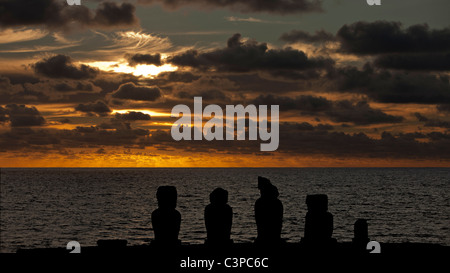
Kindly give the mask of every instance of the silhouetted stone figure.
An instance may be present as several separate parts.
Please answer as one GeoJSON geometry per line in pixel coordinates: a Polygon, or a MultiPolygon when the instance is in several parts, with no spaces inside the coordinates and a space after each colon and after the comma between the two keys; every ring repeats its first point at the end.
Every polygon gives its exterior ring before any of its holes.
{"type": "Polygon", "coordinates": [[[283,215],[283,207],[282,203],[278,198],[279,195],[278,190],[274,185],[272,185],[269,179],[262,177],[258,177],[258,188],[260,191],[261,196],[255,203],[255,216],[257,227],[257,236],[256,243],[271,244],[276,244],[281,242],[281,235],[283,215]]]}
{"type": "Polygon", "coordinates": [[[216,188],[210,195],[210,204],[206,206],[204,214],[205,219],[205,223],[207,231],[207,237],[206,244],[212,246],[221,246],[226,245],[232,243],[232,240],[230,238],[232,222],[233,212],[231,207],[227,204],[228,200],[228,192],[221,188],[216,188]]]}
{"type": "Polygon", "coordinates": [[[353,243],[356,248],[365,250],[367,243],[370,241],[368,235],[368,225],[366,220],[364,219],[359,219],[355,222],[354,227],[354,234],[353,243]]]}
{"type": "Polygon", "coordinates": [[[178,235],[180,229],[181,217],[180,213],[176,210],[177,198],[177,192],[175,187],[171,186],[160,186],[157,191],[156,195],[158,203],[158,208],[152,212],[152,222],[155,238],[153,243],[159,246],[170,246],[179,245],[178,235]]]}
{"type": "Polygon", "coordinates": [[[328,199],[327,195],[321,194],[315,195],[308,195],[306,199],[306,203],[308,208],[305,221],[305,228],[303,241],[306,243],[319,244],[326,244],[331,243],[335,240],[332,239],[333,227],[333,215],[328,212],[328,199]]]}

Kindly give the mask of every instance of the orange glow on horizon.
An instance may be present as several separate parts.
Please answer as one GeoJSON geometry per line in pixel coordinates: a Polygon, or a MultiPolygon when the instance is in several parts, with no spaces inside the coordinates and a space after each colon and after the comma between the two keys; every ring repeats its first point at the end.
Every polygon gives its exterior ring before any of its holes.
{"type": "Polygon", "coordinates": [[[271,153],[266,155],[246,154],[248,155],[223,153],[215,151],[199,153],[182,153],[178,150],[164,151],[159,151],[155,148],[137,149],[128,149],[121,147],[99,149],[81,148],[66,150],[62,153],[54,151],[44,153],[35,152],[23,154],[19,152],[9,152],[4,154],[0,161],[0,166],[4,168],[9,167],[73,167],[140,168],[212,168],[216,167],[227,168],[247,167],[251,168],[290,167],[294,168],[309,167],[450,167],[450,161],[440,160],[391,159],[375,158],[337,158],[318,155],[312,156],[291,156],[279,153],[271,153]]]}

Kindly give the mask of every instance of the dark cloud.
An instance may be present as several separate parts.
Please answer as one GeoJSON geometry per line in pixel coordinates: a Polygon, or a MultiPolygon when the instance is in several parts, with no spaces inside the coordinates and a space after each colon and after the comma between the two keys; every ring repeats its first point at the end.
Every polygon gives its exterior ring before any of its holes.
{"type": "Polygon", "coordinates": [[[234,83],[236,86],[236,88],[232,90],[238,92],[273,93],[273,92],[280,93],[303,90],[307,90],[311,88],[310,82],[306,81],[287,81],[279,79],[269,78],[265,77],[259,73],[255,73],[249,74],[241,74],[227,75],[226,78],[234,83]]]}
{"type": "Polygon", "coordinates": [[[54,89],[57,91],[64,92],[68,92],[76,90],[74,88],[74,87],[64,82],[63,83],[59,83],[55,85],[54,84],[54,89]]]}
{"type": "Polygon", "coordinates": [[[150,120],[151,118],[152,117],[148,114],[143,113],[141,112],[131,111],[129,112],[124,114],[116,113],[115,116],[116,119],[128,121],[146,120],[150,120]]]}
{"type": "MultiPolygon", "coordinates": [[[[316,130],[321,131],[329,131],[334,129],[335,128],[331,125],[327,124],[319,124],[315,126],[307,122],[303,122],[301,123],[291,123],[292,126],[296,127],[297,130],[302,131],[312,131],[316,130]]],[[[285,125],[290,123],[284,123],[283,126],[287,126],[285,125]]]]}
{"type": "Polygon", "coordinates": [[[418,121],[424,122],[428,121],[428,118],[427,118],[421,114],[417,112],[413,114],[415,115],[414,116],[418,119],[418,121]]]}
{"type": "MultiPolygon", "coordinates": [[[[102,71],[92,73],[98,75],[93,79],[78,79],[68,78],[74,75],[78,77],[81,75],[89,75],[89,69],[84,69],[79,65],[72,62],[66,62],[67,58],[63,55],[62,70],[66,77],[54,78],[40,76],[36,82],[34,76],[30,76],[26,74],[21,75],[17,74],[5,74],[8,76],[0,76],[0,104],[9,104],[13,103],[20,104],[57,103],[71,104],[90,103],[100,100],[105,100],[108,94],[118,89],[121,84],[129,82],[138,82],[138,77],[129,74],[119,73],[113,73],[102,71]],[[14,80],[14,85],[11,81],[14,80]]],[[[58,70],[55,66],[45,63],[46,71],[50,71],[49,67],[53,67],[53,70],[58,70]]],[[[34,71],[30,71],[34,75],[34,71]]],[[[46,62],[43,59],[42,63],[46,62]]]]}
{"type": "Polygon", "coordinates": [[[450,113],[450,104],[439,104],[441,105],[437,105],[436,107],[439,112],[446,112],[450,113]]]}
{"type": "Polygon", "coordinates": [[[318,124],[315,128],[316,130],[325,131],[329,131],[334,129],[334,126],[333,126],[329,124],[318,124]]]}
{"type": "Polygon", "coordinates": [[[106,150],[103,148],[98,149],[95,153],[98,154],[106,154],[106,150]]]}
{"type": "MultiPolygon", "coordinates": [[[[431,159],[450,160],[450,135],[442,132],[420,133],[416,132],[395,134],[387,132],[382,132],[379,137],[372,138],[363,133],[356,133],[352,134],[334,131],[331,125],[323,124],[314,125],[307,123],[288,123],[282,122],[280,126],[280,145],[277,152],[283,154],[307,156],[313,155],[328,156],[340,158],[355,158],[414,159],[420,160],[431,159]],[[429,140],[424,143],[424,138],[429,140]]],[[[134,129],[129,126],[108,126],[93,126],[79,127],[73,130],[34,130],[27,128],[11,128],[11,131],[5,132],[0,135],[0,146],[1,150],[37,149],[45,144],[45,151],[75,148],[92,148],[123,147],[129,147],[133,145],[137,147],[154,147],[159,150],[174,150],[186,152],[219,152],[231,154],[259,154],[259,142],[246,140],[233,142],[223,141],[174,141],[170,134],[170,130],[160,130],[152,131],[141,129],[134,129]]]]}
{"type": "Polygon", "coordinates": [[[19,94],[24,92],[24,89],[22,85],[12,84],[8,76],[0,76],[0,104],[19,103],[27,103],[28,101],[25,102],[23,97],[19,94]]]}
{"type": "Polygon", "coordinates": [[[141,79],[135,82],[143,86],[156,86],[160,89],[162,93],[169,95],[179,91],[183,90],[188,92],[194,89],[193,85],[197,85],[198,81],[202,76],[202,74],[194,74],[190,72],[176,71],[171,72],[163,72],[159,74],[153,78],[141,79]]]}
{"type": "Polygon", "coordinates": [[[404,118],[400,116],[394,116],[387,114],[380,110],[371,108],[367,102],[363,101],[358,102],[354,103],[350,101],[345,100],[335,102],[333,106],[330,110],[326,112],[327,116],[332,120],[336,122],[351,122],[357,125],[377,124],[386,123],[397,123],[402,122],[404,118]]]}
{"type": "Polygon", "coordinates": [[[28,107],[26,105],[8,104],[4,108],[0,106],[0,122],[10,121],[11,127],[22,127],[37,126],[41,126],[46,123],[45,119],[42,117],[40,113],[34,106],[28,107]]]}
{"type": "Polygon", "coordinates": [[[150,65],[161,66],[162,65],[161,56],[158,52],[157,54],[141,54],[127,55],[126,57],[130,66],[135,66],[139,64],[145,64],[150,65]]]}
{"type": "Polygon", "coordinates": [[[401,23],[384,21],[366,22],[359,21],[352,24],[342,26],[335,35],[323,30],[311,34],[302,30],[293,30],[280,36],[280,40],[290,43],[302,42],[305,43],[316,43],[321,44],[331,41],[338,41],[341,47],[336,51],[359,55],[376,55],[374,64],[379,67],[383,68],[409,70],[433,71],[446,71],[450,70],[450,28],[436,29],[430,29],[428,25],[414,25],[407,28],[403,28],[401,23]]]}
{"type": "Polygon", "coordinates": [[[85,132],[81,132],[74,134],[76,132],[72,132],[67,136],[67,140],[74,141],[74,145],[82,146],[87,145],[93,145],[116,146],[125,146],[130,145],[137,142],[140,138],[144,137],[150,133],[148,130],[140,129],[123,128],[111,130],[103,129],[96,127],[93,131],[85,132]]]}
{"type": "Polygon", "coordinates": [[[236,34],[228,39],[226,48],[214,50],[213,51],[201,53],[196,50],[192,50],[170,57],[168,61],[179,66],[187,66],[203,70],[214,69],[219,71],[240,72],[246,72],[258,70],[267,71],[273,71],[282,70],[289,71],[294,70],[323,69],[333,66],[334,61],[328,58],[316,57],[318,58],[309,58],[304,52],[290,48],[280,49],[268,49],[267,43],[259,43],[253,40],[242,42],[240,34],[236,34]]]}
{"type": "Polygon", "coordinates": [[[53,102],[58,103],[90,103],[94,101],[94,102],[100,100],[104,100],[105,96],[103,94],[94,92],[73,92],[66,94],[62,97],[53,101],[53,102]]]}
{"type": "Polygon", "coordinates": [[[50,0],[4,0],[0,2],[0,26],[5,27],[28,26],[44,26],[51,29],[61,29],[66,30],[83,27],[100,28],[127,27],[136,25],[138,20],[134,13],[135,8],[132,4],[126,3],[118,4],[114,2],[104,2],[99,5],[95,11],[90,10],[86,5],[74,6],[67,5],[66,1],[50,0]]]}
{"type": "MultiPolygon", "coordinates": [[[[302,42],[307,43],[322,43],[330,41],[340,41],[340,46],[339,51],[359,55],[370,55],[391,54],[388,56],[399,56],[393,54],[404,53],[449,53],[450,49],[450,28],[436,29],[430,29],[428,25],[413,25],[404,29],[400,22],[379,21],[369,22],[359,21],[354,23],[342,26],[338,31],[336,35],[323,30],[317,31],[313,34],[300,30],[292,30],[291,32],[285,33],[280,37],[280,40],[290,43],[302,42]]],[[[433,55],[419,55],[409,54],[401,57],[421,58],[425,59],[427,56],[434,59],[433,55]]],[[[384,63],[388,60],[383,59],[384,63]]],[[[429,60],[426,62],[433,62],[429,60]]]]}
{"type": "Polygon", "coordinates": [[[321,130],[305,130],[296,124],[290,123],[282,123],[280,126],[280,146],[278,151],[288,153],[318,154],[343,158],[350,157],[393,158],[401,158],[416,159],[433,158],[450,159],[449,153],[450,151],[450,135],[442,133],[435,132],[427,134],[415,133],[401,134],[394,134],[387,132],[381,132],[381,138],[372,138],[363,133],[348,134],[341,132],[333,132],[321,130]],[[427,144],[416,139],[428,138],[430,140],[427,144]]]}
{"type": "Polygon", "coordinates": [[[136,83],[140,80],[144,80],[138,77],[131,74],[117,73],[106,74],[103,70],[102,72],[98,77],[91,81],[94,85],[100,87],[102,91],[100,91],[104,94],[112,93],[112,92],[117,90],[122,84],[131,82],[136,83]]]}
{"type": "Polygon", "coordinates": [[[116,130],[120,131],[125,130],[131,130],[131,123],[126,121],[114,118],[112,119],[110,119],[109,122],[105,122],[100,124],[96,126],[94,126],[96,130],[116,130]]]}
{"type": "Polygon", "coordinates": [[[446,71],[450,70],[450,52],[445,53],[422,53],[400,54],[392,54],[382,55],[376,58],[374,64],[379,67],[385,68],[398,69],[410,70],[439,71],[446,71]]]}
{"type": "Polygon", "coordinates": [[[73,130],[64,132],[64,134],[57,132],[58,136],[65,145],[63,147],[91,147],[95,145],[101,145],[102,147],[109,146],[127,146],[136,143],[139,139],[144,137],[149,134],[149,130],[139,129],[135,129],[125,126],[121,128],[106,129],[99,126],[91,126],[87,127],[78,127],[73,130]]]}
{"type": "Polygon", "coordinates": [[[5,150],[15,150],[26,149],[28,152],[33,146],[43,144],[41,145],[54,144],[60,141],[55,137],[47,130],[34,130],[29,127],[12,127],[10,131],[5,132],[1,134],[0,139],[0,149],[5,150]]]}
{"type": "MultiPolygon", "coordinates": [[[[39,78],[35,76],[30,74],[14,73],[6,73],[8,74],[3,74],[4,78],[8,80],[9,83],[14,84],[20,84],[29,83],[34,84],[39,82],[40,80],[39,78]]],[[[0,85],[2,81],[1,78],[2,78],[0,75],[0,85]]]]}
{"type": "Polygon", "coordinates": [[[75,129],[76,132],[85,133],[93,133],[98,131],[99,130],[97,126],[77,126],[75,129]]]}
{"type": "Polygon", "coordinates": [[[31,65],[35,72],[51,78],[58,78],[81,79],[85,79],[94,78],[99,74],[99,70],[83,64],[77,66],[72,63],[72,59],[68,56],[64,55],[55,55],[57,56],[50,57],[31,65]]]}
{"type": "Polygon", "coordinates": [[[121,85],[112,95],[113,98],[120,99],[136,100],[143,101],[154,101],[161,97],[161,92],[158,87],[154,87],[138,86],[131,82],[121,85]]]}
{"type": "Polygon", "coordinates": [[[430,29],[427,24],[421,25],[414,25],[404,29],[399,22],[376,21],[371,23],[365,22],[358,22],[341,27],[337,33],[337,37],[341,43],[341,50],[345,52],[364,55],[365,54],[397,53],[402,52],[427,52],[446,51],[450,50],[450,28],[438,29],[440,30],[430,29]]]}
{"type": "Polygon", "coordinates": [[[403,117],[389,115],[378,109],[372,108],[366,101],[354,102],[347,100],[331,101],[323,97],[319,97],[308,95],[304,95],[293,98],[284,96],[262,95],[252,101],[252,104],[261,105],[280,105],[280,111],[298,110],[304,115],[323,115],[335,122],[351,122],[357,125],[362,125],[388,123],[397,123],[403,121],[403,117]]]}
{"type": "Polygon", "coordinates": [[[264,95],[260,95],[250,103],[257,105],[280,105],[280,111],[298,110],[308,114],[313,113],[329,111],[333,108],[333,102],[323,97],[318,96],[304,95],[293,98],[285,96],[264,95]]]}
{"type": "Polygon", "coordinates": [[[90,115],[92,115],[96,114],[100,116],[106,116],[111,112],[112,112],[108,105],[101,101],[98,101],[94,103],[80,104],[75,107],[75,110],[78,111],[86,113],[90,115]]]}
{"type": "Polygon", "coordinates": [[[197,80],[202,76],[192,74],[191,72],[183,72],[176,71],[172,72],[163,72],[158,75],[159,80],[163,79],[169,82],[178,82],[189,83],[195,80],[197,80]]]}
{"type": "Polygon", "coordinates": [[[67,118],[59,120],[60,123],[63,124],[70,124],[71,122],[71,120],[67,118]]]}
{"type": "Polygon", "coordinates": [[[417,112],[414,114],[418,120],[418,121],[423,122],[425,127],[436,127],[450,129],[450,122],[446,121],[443,121],[439,119],[434,119],[426,117],[421,114],[417,112]]]}
{"type": "Polygon", "coordinates": [[[92,83],[81,83],[83,82],[72,83],[64,82],[60,82],[54,85],[54,89],[57,91],[64,92],[83,91],[93,91],[93,87],[92,83]]]}
{"type": "Polygon", "coordinates": [[[106,27],[121,26],[131,26],[137,24],[138,20],[134,13],[135,11],[135,6],[129,3],[121,3],[120,5],[114,2],[102,2],[95,12],[95,15],[93,19],[94,25],[95,26],[97,25],[106,27]]]}
{"type": "Polygon", "coordinates": [[[42,92],[31,90],[22,86],[20,86],[17,91],[4,90],[0,89],[0,103],[3,104],[13,103],[20,104],[34,104],[38,102],[48,102],[50,101],[50,97],[42,92]]]}
{"type": "Polygon", "coordinates": [[[0,76],[0,84],[1,86],[10,85],[11,83],[9,78],[8,77],[0,76]]]}
{"type": "Polygon", "coordinates": [[[281,38],[279,39],[288,43],[295,43],[299,42],[310,43],[321,43],[331,41],[335,41],[336,39],[334,35],[334,34],[328,32],[323,30],[317,31],[313,34],[311,34],[308,32],[300,30],[292,30],[292,31],[282,34],[281,38]]]}
{"type": "Polygon", "coordinates": [[[421,73],[391,72],[387,70],[377,70],[367,64],[361,69],[352,66],[336,68],[329,73],[326,85],[329,90],[360,93],[365,94],[372,99],[380,102],[397,103],[450,103],[450,84],[447,76],[438,76],[427,73],[421,73]]]}
{"type": "Polygon", "coordinates": [[[246,1],[238,0],[223,0],[219,1],[215,0],[138,0],[138,3],[145,4],[161,3],[165,7],[171,9],[176,9],[183,6],[195,5],[204,8],[225,8],[244,13],[257,12],[261,12],[279,14],[291,14],[311,12],[318,12],[322,11],[321,0],[244,0],[246,1]]]}
{"type": "MultiPolygon", "coordinates": [[[[450,134],[435,132],[427,134],[418,133],[394,134],[387,132],[382,132],[379,137],[373,138],[363,133],[357,133],[351,134],[332,131],[330,125],[314,125],[307,123],[290,123],[282,122],[280,126],[280,145],[277,152],[291,155],[317,155],[344,158],[390,158],[417,159],[438,158],[445,160],[450,160],[450,134]],[[430,142],[423,142],[422,138],[427,138],[430,142]]],[[[143,145],[156,145],[160,149],[179,149],[191,152],[211,152],[211,150],[233,154],[253,154],[258,153],[260,143],[246,140],[232,143],[223,141],[210,142],[206,141],[176,142],[171,138],[170,131],[164,130],[159,130],[152,133],[149,139],[144,141],[143,145]]]]}
{"type": "Polygon", "coordinates": [[[198,96],[202,97],[203,100],[207,101],[214,100],[219,101],[223,103],[230,100],[229,99],[225,93],[220,90],[216,89],[210,89],[212,90],[208,90],[193,92],[189,92],[183,91],[176,93],[176,97],[183,99],[189,99],[193,100],[194,97],[198,96]]]}

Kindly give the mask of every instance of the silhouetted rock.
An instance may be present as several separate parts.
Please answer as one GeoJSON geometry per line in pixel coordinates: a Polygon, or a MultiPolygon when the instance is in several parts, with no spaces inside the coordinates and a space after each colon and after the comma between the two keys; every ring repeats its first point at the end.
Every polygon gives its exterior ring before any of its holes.
{"type": "Polygon", "coordinates": [[[270,180],[266,178],[258,176],[258,188],[260,191],[261,196],[255,203],[255,216],[257,227],[257,236],[256,243],[271,244],[277,244],[281,242],[281,235],[283,215],[283,207],[282,202],[278,199],[279,193],[277,187],[271,184],[270,180]]]}
{"type": "Polygon", "coordinates": [[[232,223],[233,212],[231,207],[227,204],[228,200],[228,192],[221,188],[216,188],[210,195],[210,204],[206,206],[204,214],[205,220],[205,224],[207,231],[207,237],[206,244],[212,246],[222,246],[231,244],[233,242],[230,238],[232,223]]]}
{"type": "Polygon", "coordinates": [[[333,215],[328,212],[328,199],[327,195],[322,194],[318,194],[314,195],[307,195],[306,202],[308,209],[305,220],[305,228],[304,237],[301,242],[307,243],[313,245],[319,245],[330,244],[336,241],[332,239],[333,227],[333,215]]]}
{"type": "Polygon", "coordinates": [[[179,245],[178,235],[180,229],[181,217],[180,213],[176,210],[177,198],[177,192],[175,187],[171,186],[160,186],[157,191],[156,195],[158,203],[158,208],[152,212],[152,224],[154,232],[155,238],[152,243],[158,246],[170,246],[179,245]]]}

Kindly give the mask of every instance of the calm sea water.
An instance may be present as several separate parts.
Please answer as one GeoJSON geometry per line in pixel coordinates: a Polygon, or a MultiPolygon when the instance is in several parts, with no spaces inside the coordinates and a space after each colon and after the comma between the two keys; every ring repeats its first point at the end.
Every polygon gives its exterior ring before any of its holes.
{"type": "Polygon", "coordinates": [[[1,169],[1,197],[0,201],[1,231],[0,236],[1,252],[14,252],[19,248],[63,247],[71,240],[76,240],[85,246],[94,246],[99,239],[126,239],[130,245],[147,244],[153,237],[150,215],[156,207],[155,189],[161,185],[175,185],[178,191],[178,209],[182,215],[180,238],[184,243],[203,243],[205,238],[203,211],[209,200],[209,193],[218,186],[229,191],[229,204],[233,207],[234,213],[232,236],[235,242],[252,242],[256,235],[256,227],[253,215],[253,205],[259,195],[257,184],[257,175],[268,177],[278,187],[285,211],[282,236],[290,242],[298,242],[303,235],[306,210],[305,200],[307,194],[324,193],[329,196],[329,210],[334,216],[334,237],[339,241],[351,241],[353,234],[353,224],[357,218],[367,218],[369,225],[369,237],[380,242],[428,242],[450,245],[450,168],[309,168],[287,169],[94,169],[1,169]]]}

